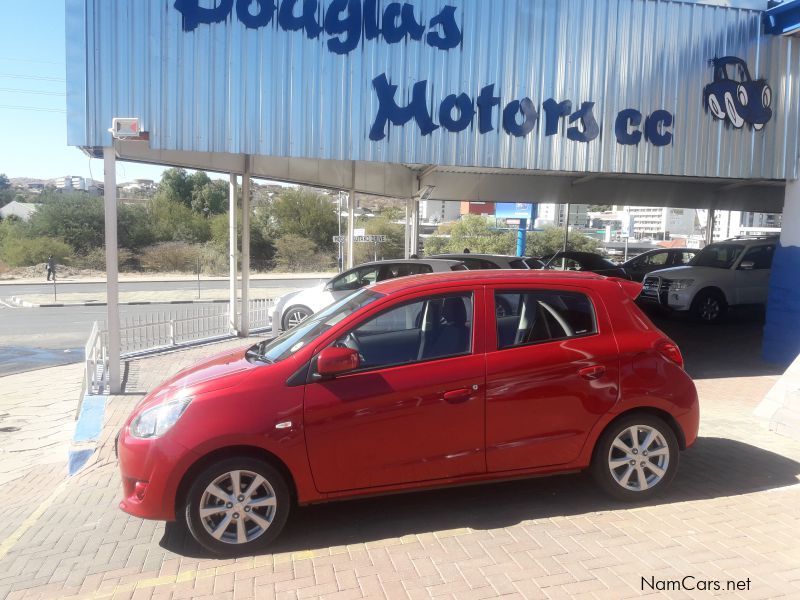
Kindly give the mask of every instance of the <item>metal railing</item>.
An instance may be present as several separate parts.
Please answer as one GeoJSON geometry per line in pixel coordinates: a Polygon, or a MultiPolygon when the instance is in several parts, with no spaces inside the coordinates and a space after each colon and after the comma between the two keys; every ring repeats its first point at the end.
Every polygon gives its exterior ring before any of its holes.
{"type": "Polygon", "coordinates": [[[88,339],[85,348],[85,369],[84,394],[92,395],[97,394],[101,394],[108,389],[108,370],[107,339],[106,332],[101,330],[97,322],[94,322],[88,339]]]}
{"type": "MultiPolygon", "coordinates": [[[[122,359],[154,351],[169,349],[196,342],[232,337],[228,307],[225,303],[216,305],[150,312],[122,316],[120,326],[120,348],[122,359]]],[[[107,331],[95,321],[85,348],[86,373],[84,387],[87,394],[103,393],[108,387],[107,331]]],[[[254,299],[249,301],[250,331],[262,331],[271,327],[270,310],[276,304],[274,299],[254,299]]]]}

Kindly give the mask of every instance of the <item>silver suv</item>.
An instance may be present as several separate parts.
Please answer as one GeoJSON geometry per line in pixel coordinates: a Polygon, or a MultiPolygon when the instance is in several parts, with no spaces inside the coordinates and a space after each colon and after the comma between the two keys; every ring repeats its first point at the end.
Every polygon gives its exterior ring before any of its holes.
{"type": "Polygon", "coordinates": [[[654,271],[645,277],[640,301],[653,302],[675,311],[689,311],[701,321],[711,323],[721,319],[729,307],[739,305],[765,305],[767,300],[772,261],[778,237],[739,237],[708,245],[699,252],[687,265],[654,271]]]}

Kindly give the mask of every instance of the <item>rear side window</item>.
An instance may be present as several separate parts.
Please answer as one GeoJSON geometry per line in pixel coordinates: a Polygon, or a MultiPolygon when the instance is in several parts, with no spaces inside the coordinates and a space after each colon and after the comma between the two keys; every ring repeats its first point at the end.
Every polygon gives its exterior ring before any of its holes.
{"type": "Polygon", "coordinates": [[[774,246],[761,246],[750,249],[745,255],[741,262],[750,261],[754,263],[753,269],[760,270],[769,269],[771,268],[774,251],[774,246]]]}
{"type": "Polygon", "coordinates": [[[543,290],[529,291],[496,291],[495,298],[498,344],[498,349],[502,349],[557,340],[591,335],[597,332],[595,313],[591,302],[587,296],[581,293],[543,290]]]}

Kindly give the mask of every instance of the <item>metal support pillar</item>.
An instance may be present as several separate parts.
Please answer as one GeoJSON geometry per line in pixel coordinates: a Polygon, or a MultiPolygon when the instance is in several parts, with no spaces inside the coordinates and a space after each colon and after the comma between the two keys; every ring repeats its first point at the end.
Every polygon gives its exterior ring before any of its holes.
{"type": "Polygon", "coordinates": [[[237,290],[237,245],[238,240],[237,227],[237,176],[234,174],[230,174],[229,197],[229,327],[232,332],[239,332],[239,327],[238,310],[237,303],[238,299],[237,290]]]}
{"type": "Polygon", "coordinates": [[[714,230],[715,218],[715,210],[709,207],[707,215],[706,232],[706,237],[705,241],[706,245],[713,243],[714,230]]]}
{"type": "MultiPolygon", "coordinates": [[[[353,186],[348,194],[348,205],[347,228],[347,269],[352,269],[355,265],[355,259],[354,252],[355,246],[354,240],[355,218],[355,211],[356,205],[355,190],[353,186]]],[[[354,172],[355,175],[355,166],[353,166],[354,172]]],[[[355,185],[355,181],[353,181],[353,185],[355,185]]]]}
{"type": "Polygon", "coordinates": [[[413,205],[414,199],[410,198],[406,200],[405,208],[404,231],[404,258],[409,259],[412,253],[410,249],[411,247],[411,231],[412,227],[410,219],[413,212],[413,205]]]}
{"type": "Polygon", "coordinates": [[[526,240],[528,225],[528,220],[524,218],[520,218],[518,226],[517,237],[516,254],[521,257],[525,256],[526,246],[527,238],[526,240]]]}
{"type": "Polygon", "coordinates": [[[104,158],[104,192],[107,295],[107,313],[109,384],[111,394],[121,393],[121,367],[120,362],[121,342],[119,305],[118,264],[118,245],[117,230],[118,226],[117,211],[116,176],[116,155],[113,147],[106,147],[103,152],[104,158]]]}
{"type": "Polygon", "coordinates": [[[241,312],[239,333],[240,337],[248,337],[250,332],[249,311],[250,260],[250,191],[251,187],[250,174],[250,156],[245,156],[245,168],[242,180],[242,218],[241,261],[241,312]]]}
{"type": "Polygon", "coordinates": [[[412,199],[411,226],[410,245],[409,243],[410,254],[415,255],[419,255],[419,220],[420,204],[418,198],[412,199]]]}

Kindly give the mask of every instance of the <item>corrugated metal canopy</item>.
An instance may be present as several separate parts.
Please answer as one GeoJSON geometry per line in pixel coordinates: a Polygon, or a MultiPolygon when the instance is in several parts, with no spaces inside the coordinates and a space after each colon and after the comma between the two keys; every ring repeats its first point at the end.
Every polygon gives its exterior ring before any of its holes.
{"type": "MultiPolygon", "coordinates": [[[[678,2],[663,0],[408,0],[423,32],[416,40],[408,33],[389,43],[390,19],[378,20],[379,32],[370,40],[366,16],[353,33],[358,39],[355,48],[339,54],[330,45],[347,39],[331,16],[331,0],[320,0],[305,29],[291,30],[293,3],[283,0],[269,22],[258,26],[236,7],[248,3],[157,0],[67,0],[69,144],[85,147],[110,145],[108,130],[113,116],[139,116],[154,151],[240,155],[324,161],[435,165],[521,171],[771,179],[797,176],[800,48],[793,40],[762,35],[762,13],[752,1],[678,2]],[[744,68],[756,87],[749,88],[754,103],[768,102],[772,117],[745,111],[734,120],[722,89],[715,98],[724,118],[716,120],[704,104],[704,88],[721,77],[725,67],[711,65],[708,60],[725,56],[740,60],[738,77],[744,82],[744,68]],[[379,117],[390,102],[377,93],[381,78],[397,88],[395,99],[400,106],[411,102],[415,89],[421,89],[420,104],[438,127],[425,136],[414,119],[402,126],[382,123],[379,117]],[[485,90],[484,103],[492,116],[489,130],[482,132],[477,113],[461,132],[452,131],[464,112],[475,108],[485,90]],[[218,5],[229,11],[214,23],[189,19],[186,7],[218,5]],[[445,24],[450,6],[460,43],[442,50],[429,40],[448,36],[445,24]],[[459,103],[459,93],[466,98],[460,109],[442,110],[441,102],[459,103]],[[529,131],[519,120],[536,112],[537,120],[529,131]],[[769,98],[761,91],[760,77],[772,87],[769,98]],[[309,33],[311,20],[324,30],[309,33]],[[528,108],[514,102],[530,97],[528,108]],[[647,131],[636,144],[627,141],[647,131]]],[[[374,5],[380,15],[402,5],[385,0],[358,0],[359,11],[374,5]]],[[[734,85],[731,103],[740,101],[734,85]]],[[[350,15],[335,13],[343,24],[350,15]]]]}

